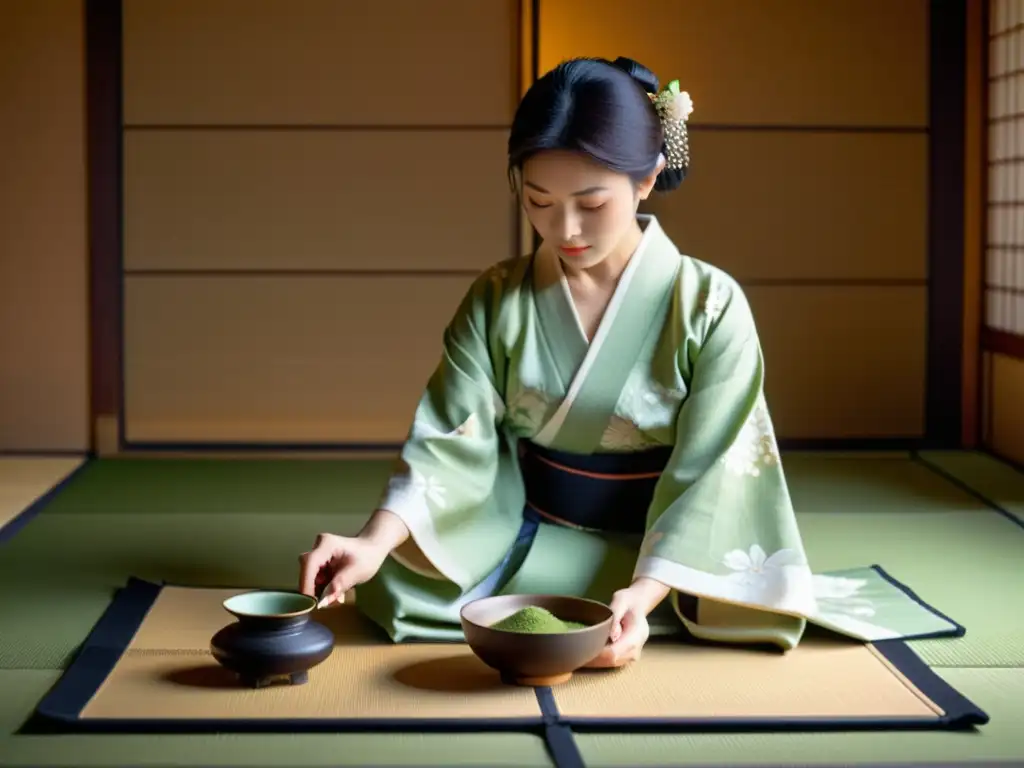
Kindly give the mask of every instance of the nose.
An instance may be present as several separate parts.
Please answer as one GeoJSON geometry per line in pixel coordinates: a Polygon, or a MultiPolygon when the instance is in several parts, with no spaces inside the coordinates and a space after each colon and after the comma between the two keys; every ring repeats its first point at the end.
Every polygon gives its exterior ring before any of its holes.
{"type": "Polygon", "coordinates": [[[581,227],[580,216],[570,206],[564,207],[560,223],[560,233],[563,242],[569,242],[578,237],[581,233],[581,227]]]}

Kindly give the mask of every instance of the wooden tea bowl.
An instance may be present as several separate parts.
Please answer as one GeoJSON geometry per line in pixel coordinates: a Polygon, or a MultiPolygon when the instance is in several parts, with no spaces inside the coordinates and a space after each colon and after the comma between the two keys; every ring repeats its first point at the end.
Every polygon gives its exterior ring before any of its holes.
{"type": "Polygon", "coordinates": [[[544,595],[503,595],[478,599],[466,604],[459,613],[466,641],[475,655],[490,667],[498,671],[506,684],[529,686],[547,686],[561,684],[569,680],[574,672],[598,656],[609,640],[612,617],[612,610],[601,602],[570,596],[544,595]],[[561,633],[537,634],[496,629],[491,625],[528,606],[542,607],[564,621],[578,622],[588,626],[561,633]]]}

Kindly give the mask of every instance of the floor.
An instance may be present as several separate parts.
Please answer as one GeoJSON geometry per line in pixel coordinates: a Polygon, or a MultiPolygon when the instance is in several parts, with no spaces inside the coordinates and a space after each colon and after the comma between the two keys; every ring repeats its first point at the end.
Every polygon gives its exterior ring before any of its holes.
{"type": "Polygon", "coordinates": [[[85,460],[81,457],[46,457],[0,456],[0,528],[2,528],[27,507],[48,492],[80,466],[85,460]]]}
{"type": "MultiPolygon", "coordinates": [[[[513,734],[405,734],[137,736],[29,736],[16,733],[106,607],[112,590],[132,576],[206,585],[294,586],[298,556],[322,530],[353,534],[371,509],[388,470],[386,461],[96,460],[0,458],[0,697],[0,765],[491,765],[547,766],[552,764],[539,737],[513,734]],[[39,496],[46,502],[20,515],[39,496]]],[[[712,734],[576,735],[587,766],[722,764],[820,764],[832,760],[846,764],[905,761],[1024,760],[1024,614],[1016,611],[1024,602],[1024,474],[980,453],[887,453],[790,453],[784,458],[808,551],[816,570],[878,563],[968,628],[964,639],[914,642],[914,649],[945,678],[989,713],[993,720],[978,733],[712,734]]]]}

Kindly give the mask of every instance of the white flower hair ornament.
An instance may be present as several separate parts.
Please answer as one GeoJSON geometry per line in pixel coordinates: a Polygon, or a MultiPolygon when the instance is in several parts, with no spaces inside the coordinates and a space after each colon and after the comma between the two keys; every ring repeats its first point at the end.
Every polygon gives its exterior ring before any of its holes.
{"type": "Polygon", "coordinates": [[[679,81],[674,79],[658,93],[649,95],[661,121],[665,137],[666,168],[685,171],[689,164],[689,149],[686,123],[693,110],[693,101],[686,91],[681,91],[679,81]]]}

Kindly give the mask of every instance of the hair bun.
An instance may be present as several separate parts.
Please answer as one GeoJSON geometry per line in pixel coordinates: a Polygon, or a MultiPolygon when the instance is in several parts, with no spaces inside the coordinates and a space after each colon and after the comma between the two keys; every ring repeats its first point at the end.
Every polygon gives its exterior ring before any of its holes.
{"type": "Polygon", "coordinates": [[[612,64],[618,68],[623,70],[641,84],[646,92],[652,94],[658,93],[659,87],[659,81],[656,75],[650,70],[635,60],[625,57],[618,57],[612,64]]]}
{"type": "MultiPolygon", "coordinates": [[[[658,94],[660,85],[657,76],[650,70],[635,60],[625,57],[619,57],[613,62],[614,66],[626,72],[643,87],[648,94],[658,94]]],[[[655,182],[654,189],[660,192],[667,192],[677,189],[687,176],[688,168],[675,169],[666,167],[658,175],[655,182]]],[[[662,150],[663,154],[667,154],[667,151],[663,145],[662,150]]]]}

